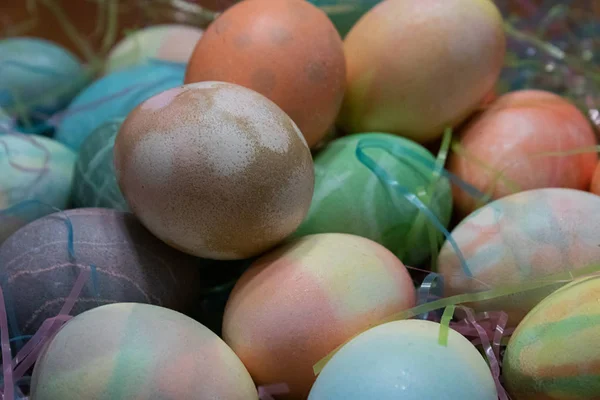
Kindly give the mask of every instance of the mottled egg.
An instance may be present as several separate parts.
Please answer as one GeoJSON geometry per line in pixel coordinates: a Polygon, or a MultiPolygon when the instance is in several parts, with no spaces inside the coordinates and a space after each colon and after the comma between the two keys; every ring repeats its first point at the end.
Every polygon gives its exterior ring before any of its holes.
{"type": "Polygon", "coordinates": [[[353,339],[339,350],[324,367],[311,390],[308,400],[364,400],[368,399],[387,400],[461,399],[480,400],[497,400],[498,396],[492,375],[486,362],[476,348],[464,337],[452,329],[448,331],[447,345],[439,344],[440,324],[431,321],[415,320],[404,320],[391,322],[369,329],[353,339]]]}
{"type": "Polygon", "coordinates": [[[130,67],[146,63],[150,59],[157,59],[167,61],[182,63],[187,63],[191,55],[196,44],[204,32],[200,29],[195,27],[184,25],[170,24],[172,25],[156,25],[150,26],[132,33],[118,43],[109,54],[106,63],[106,72],[110,73],[130,67]]]}
{"type": "Polygon", "coordinates": [[[347,35],[344,44],[347,66],[347,89],[339,120],[340,125],[348,132],[368,132],[375,131],[395,133],[423,143],[440,137],[445,128],[456,126],[473,112],[495,84],[503,65],[505,50],[505,41],[501,15],[491,0],[387,0],[378,4],[362,17],[347,35]]]}
{"type": "Polygon", "coordinates": [[[79,94],[59,118],[55,139],[77,151],[85,139],[102,124],[114,118],[123,118],[138,105],[143,101],[158,93],[182,84],[185,71],[185,67],[180,65],[158,61],[153,61],[148,63],[112,73],[101,78],[88,87],[79,94]]]}
{"type": "Polygon", "coordinates": [[[69,207],[76,154],[70,149],[51,139],[35,135],[13,134],[2,134],[0,138],[0,243],[21,227],[38,218],[57,211],[53,208],[63,209],[69,207]]]}
{"type": "MultiPolygon", "coordinates": [[[[467,126],[461,134],[459,148],[449,156],[448,170],[484,193],[491,193],[493,200],[523,190],[549,187],[559,187],[588,190],[598,159],[595,147],[596,139],[590,123],[576,107],[566,100],[549,92],[528,90],[515,92],[504,95],[490,105],[467,126]],[[587,153],[575,152],[587,148],[587,153]]],[[[457,186],[453,190],[456,207],[461,215],[465,216],[477,207],[477,200],[457,186]]]]}
{"type": "Polygon", "coordinates": [[[0,40],[0,106],[6,109],[9,114],[18,116],[25,119],[43,119],[64,108],[78,92],[88,82],[88,75],[78,59],[66,49],[52,42],[37,38],[19,37],[0,40]]]}
{"type": "Polygon", "coordinates": [[[600,276],[593,276],[580,279],[558,290],[539,303],[523,320],[512,335],[505,353],[503,371],[506,386],[513,400],[588,400],[597,399],[600,392],[600,350],[597,345],[600,334],[600,276]]]}
{"type": "Polygon", "coordinates": [[[123,122],[124,118],[117,118],[104,123],[98,128],[84,141],[79,150],[77,161],[75,167],[72,198],[75,207],[97,207],[110,208],[124,211],[128,211],[128,206],[119,188],[116,178],[114,163],[113,150],[116,136],[123,122]]]}
{"type": "Polygon", "coordinates": [[[224,342],[207,328],[187,316],[165,308],[145,304],[119,303],[103,306],[86,312],[69,321],[46,346],[36,364],[31,383],[31,400],[78,400],[83,399],[106,400],[125,399],[148,400],[160,399],[231,400],[258,400],[257,391],[250,376],[239,359],[224,342]]]}
{"type": "Polygon", "coordinates": [[[201,272],[202,262],[196,258],[181,253],[164,244],[148,232],[132,214],[99,208],[82,208],[48,215],[27,225],[16,232],[0,246],[0,282],[11,309],[9,323],[13,335],[33,334],[46,319],[57,315],[81,271],[94,265],[95,271],[75,303],[72,315],[109,303],[127,301],[153,304],[184,311],[188,310],[203,287],[201,272]],[[74,258],[69,255],[70,225],[72,234],[74,258]]]}
{"type": "Polygon", "coordinates": [[[341,36],[345,36],[354,25],[360,18],[364,14],[375,5],[383,0],[310,0],[310,2],[326,12],[328,16],[334,24],[341,36]]]}
{"type": "Polygon", "coordinates": [[[223,326],[223,337],[241,359],[257,384],[287,383],[291,392],[282,398],[305,399],[315,379],[313,365],[347,340],[392,314],[413,307],[415,303],[415,291],[410,277],[404,265],[390,252],[379,244],[358,236],[332,233],[307,236],[291,242],[260,258],[244,273],[232,291],[225,310],[223,326]]]}
{"type": "Polygon", "coordinates": [[[148,229],[165,242],[185,252],[202,257],[217,259],[242,259],[257,255],[274,246],[296,230],[308,211],[314,188],[314,172],[310,151],[301,133],[291,119],[275,104],[260,94],[238,85],[220,82],[202,82],[171,89],[151,98],[132,111],[123,124],[116,139],[114,156],[118,183],[131,209],[148,229]]]}
{"type": "Polygon", "coordinates": [[[431,255],[431,248],[437,246],[440,233],[414,205],[380,181],[377,175],[357,158],[356,152],[358,145],[365,146],[361,150],[409,191],[417,195],[425,203],[445,227],[449,224],[452,208],[451,188],[447,179],[434,176],[433,168],[435,160],[431,153],[417,143],[394,135],[378,133],[368,133],[347,136],[333,141],[315,157],[315,190],[309,213],[295,235],[300,236],[309,234],[334,232],[354,234],[365,237],[384,245],[404,262],[410,265],[417,265],[431,255]],[[405,155],[396,158],[388,152],[394,148],[405,155]],[[436,243],[430,243],[433,238],[436,243]]]}
{"type": "Polygon", "coordinates": [[[305,0],[245,0],[228,9],[210,25],[195,49],[187,69],[185,82],[220,81],[235,83],[252,89],[264,95],[274,102],[293,119],[311,147],[317,144],[333,124],[340,108],[345,88],[345,63],[341,38],[326,14],[305,0]]]}
{"type": "MultiPolygon", "coordinates": [[[[438,271],[444,278],[445,296],[488,290],[492,288],[522,284],[564,271],[574,270],[594,264],[600,263],[600,197],[583,191],[569,189],[549,188],[526,191],[497,200],[472,213],[453,230],[452,235],[468,266],[468,272],[464,270],[456,252],[449,242],[445,243],[438,258],[438,271]]],[[[562,284],[558,281],[556,285],[470,305],[479,311],[504,311],[509,314],[509,326],[515,326],[542,299],[562,284]]]]}

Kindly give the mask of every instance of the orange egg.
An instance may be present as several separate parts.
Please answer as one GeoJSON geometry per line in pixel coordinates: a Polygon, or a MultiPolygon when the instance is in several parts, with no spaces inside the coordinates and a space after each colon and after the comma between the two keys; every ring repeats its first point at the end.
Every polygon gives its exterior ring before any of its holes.
{"type": "Polygon", "coordinates": [[[349,132],[385,132],[398,134],[420,142],[432,141],[441,135],[446,127],[455,126],[467,118],[479,105],[495,84],[503,64],[505,49],[505,40],[500,13],[492,2],[487,0],[385,0],[362,17],[345,38],[344,47],[347,64],[347,90],[339,120],[340,125],[349,132]]]}
{"type": "Polygon", "coordinates": [[[318,143],[333,124],[341,106],[345,85],[345,62],[341,38],[334,26],[323,11],[304,0],[245,0],[228,9],[209,27],[195,49],[188,66],[185,83],[204,81],[221,81],[239,84],[263,94],[274,102],[293,119],[300,129],[311,147],[318,143]]]}
{"type": "Polygon", "coordinates": [[[599,163],[596,168],[592,178],[591,186],[590,187],[590,192],[591,192],[595,194],[600,195],[600,163],[599,163]]]}
{"type": "MultiPolygon", "coordinates": [[[[588,190],[598,159],[597,154],[593,151],[596,141],[591,125],[583,114],[567,100],[549,92],[528,90],[510,93],[502,96],[468,124],[461,135],[459,146],[449,159],[448,170],[484,193],[490,192],[494,200],[510,194],[530,189],[555,187],[588,190]],[[577,154],[568,154],[571,150],[591,148],[589,152],[577,154]]],[[[455,209],[463,216],[476,209],[476,200],[457,186],[453,190],[455,209]]]]}

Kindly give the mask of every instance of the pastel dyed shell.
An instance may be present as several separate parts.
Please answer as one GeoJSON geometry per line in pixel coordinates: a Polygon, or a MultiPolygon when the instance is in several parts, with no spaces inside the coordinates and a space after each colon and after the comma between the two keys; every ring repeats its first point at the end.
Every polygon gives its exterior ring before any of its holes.
{"type": "Polygon", "coordinates": [[[215,259],[240,259],[252,257],[266,251],[294,232],[307,213],[313,193],[314,175],[311,154],[301,133],[291,119],[271,101],[256,92],[233,84],[218,82],[204,82],[182,86],[164,92],[147,100],[128,115],[117,136],[114,149],[117,180],[130,208],[150,231],[170,245],[193,255],[215,259]]]}
{"type": "Polygon", "coordinates": [[[600,349],[598,345],[600,338],[600,276],[592,276],[577,280],[553,293],[542,301],[525,317],[511,337],[504,358],[503,371],[507,388],[513,400],[588,400],[597,399],[600,393],[600,349]]]}
{"type": "Polygon", "coordinates": [[[230,296],[225,311],[223,326],[223,337],[245,364],[258,385],[285,382],[291,390],[286,399],[305,399],[314,381],[313,365],[348,339],[396,312],[412,307],[415,303],[415,291],[410,277],[405,267],[393,254],[377,243],[357,236],[342,234],[320,234],[303,237],[277,249],[257,260],[241,277],[230,296]]]}
{"type": "MultiPolygon", "coordinates": [[[[472,278],[463,270],[457,254],[449,242],[445,243],[438,258],[438,271],[445,279],[445,295],[450,296],[464,293],[481,291],[496,287],[528,283],[564,271],[574,270],[600,262],[600,197],[586,192],[569,189],[551,188],[526,191],[497,200],[472,213],[453,230],[452,235],[465,259],[472,278]]],[[[500,310],[509,313],[509,326],[516,326],[527,313],[549,293],[561,286],[561,282],[546,288],[470,305],[480,311],[500,310]]]]}
{"type": "Polygon", "coordinates": [[[164,308],[150,305],[130,303],[118,303],[100,307],[77,316],[65,325],[44,349],[35,366],[31,384],[31,398],[37,400],[79,400],[83,399],[104,400],[128,399],[145,400],[165,399],[226,400],[258,400],[257,392],[250,376],[238,358],[224,342],[207,328],[183,314],[164,308]]]}
{"type": "Polygon", "coordinates": [[[369,399],[386,400],[435,400],[439,399],[466,400],[497,400],[496,387],[489,368],[485,361],[475,347],[463,336],[451,329],[449,329],[447,346],[439,345],[440,324],[431,321],[413,320],[405,320],[387,323],[370,329],[362,333],[343,346],[329,361],[319,375],[307,400],[365,400],[369,399]]]}

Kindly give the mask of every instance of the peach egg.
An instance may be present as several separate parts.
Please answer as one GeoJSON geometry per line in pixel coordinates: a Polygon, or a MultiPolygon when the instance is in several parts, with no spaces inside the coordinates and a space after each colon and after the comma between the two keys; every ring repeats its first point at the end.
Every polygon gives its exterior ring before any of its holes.
{"type": "MultiPolygon", "coordinates": [[[[485,193],[490,193],[495,200],[512,193],[536,188],[557,187],[588,190],[598,159],[594,148],[596,141],[591,125],[580,111],[568,101],[554,94],[542,91],[526,90],[503,95],[467,125],[461,135],[460,143],[449,159],[448,169],[463,180],[485,193]],[[572,153],[580,149],[588,149],[583,153],[572,153]]],[[[477,207],[477,200],[458,187],[453,187],[455,206],[460,215],[467,215],[477,207]]]]}
{"type": "Polygon", "coordinates": [[[245,0],[228,9],[210,25],[195,48],[187,69],[185,83],[204,81],[221,81],[235,83],[257,91],[272,100],[290,116],[299,127],[311,147],[318,143],[333,124],[341,105],[345,86],[345,62],[341,38],[326,14],[315,6],[304,0],[245,0]]]}
{"type": "Polygon", "coordinates": [[[491,0],[385,0],[362,17],[345,38],[344,47],[347,64],[347,90],[339,120],[340,125],[348,132],[387,132],[402,135],[419,142],[432,141],[441,135],[446,127],[458,125],[476,109],[495,84],[503,64],[505,49],[505,41],[501,15],[491,0]]]}
{"type": "Polygon", "coordinates": [[[313,365],[343,343],[392,314],[415,305],[415,290],[406,268],[391,252],[371,240],[349,234],[316,234],[298,239],[262,257],[245,272],[235,286],[226,306],[223,327],[223,337],[242,361],[258,385],[284,383],[291,389],[287,399],[306,399],[314,380],[313,365]]]}
{"type": "Polygon", "coordinates": [[[590,190],[593,194],[600,195],[600,163],[598,163],[594,172],[591,183],[590,190]]]}

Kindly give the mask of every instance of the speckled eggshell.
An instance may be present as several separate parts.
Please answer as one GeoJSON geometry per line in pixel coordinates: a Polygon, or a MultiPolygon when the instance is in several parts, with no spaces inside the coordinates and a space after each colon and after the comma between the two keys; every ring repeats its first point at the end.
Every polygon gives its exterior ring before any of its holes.
{"type": "Polygon", "coordinates": [[[31,223],[20,229],[0,246],[0,282],[6,296],[10,313],[9,324],[13,337],[22,334],[33,334],[46,319],[57,315],[81,271],[95,265],[96,272],[84,288],[74,307],[72,315],[109,303],[127,301],[154,304],[183,311],[189,310],[203,286],[201,271],[201,260],[181,253],[165,245],[149,233],[132,214],[99,208],[83,208],[52,214],[31,223]],[[70,260],[68,249],[68,221],[73,226],[74,265],[70,260]]]}
{"type": "Polygon", "coordinates": [[[452,208],[452,200],[450,185],[447,179],[434,176],[431,165],[435,165],[435,159],[425,148],[414,142],[394,135],[379,133],[366,133],[343,137],[332,142],[315,157],[315,190],[309,213],[296,233],[297,236],[319,233],[347,233],[366,237],[385,246],[404,262],[413,266],[422,262],[431,255],[431,231],[435,232],[435,241],[441,239],[441,234],[416,207],[401,197],[394,199],[389,190],[370,169],[357,158],[356,151],[358,144],[376,140],[381,148],[363,148],[364,152],[408,190],[418,195],[425,192],[433,194],[429,199],[421,198],[445,227],[449,224],[452,208]],[[397,149],[407,155],[400,157],[391,156],[385,149],[397,149]],[[422,160],[428,161],[430,165],[423,164],[422,160]]]}
{"type": "Polygon", "coordinates": [[[107,59],[106,72],[111,73],[126,68],[145,63],[151,58],[174,62],[187,63],[198,41],[204,32],[200,29],[195,27],[184,25],[171,24],[169,25],[153,25],[137,31],[129,35],[118,43],[109,54],[107,59]]]}
{"type": "Polygon", "coordinates": [[[99,79],[89,86],[78,95],[60,117],[59,124],[55,135],[55,139],[77,151],[86,138],[96,129],[104,123],[114,118],[124,118],[140,103],[158,93],[182,84],[186,67],[170,63],[154,61],[146,64],[136,66],[107,75],[99,79]]]}
{"type": "Polygon", "coordinates": [[[431,321],[413,320],[403,320],[387,323],[367,330],[343,346],[324,367],[311,390],[308,400],[364,400],[368,399],[387,400],[435,400],[442,399],[497,400],[496,387],[489,368],[479,352],[467,339],[453,330],[449,329],[447,347],[439,344],[440,324],[431,321]]]}
{"type": "Polygon", "coordinates": [[[122,211],[128,211],[128,206],[119,188],[116,178],[113,153],[115,138],[124,120],[122,117],[106,122],[94,131],[83,143],[79,151],[74,173],[73,192],[73,202],[76,207],[99,207],[116,209],[122,211]]]}
{"type": "MultiPolygon", "coordinates": [[[[469,278],[462,268],[457,255],[450,243],[445,242],[438,258],[438,272],[444,276],[445,296],[481,291],[502,286],[524,284],[564,271],[572,270],[600,263],[600,197],[586,192],[569,189],[550,188],[526,191],[497,200],[472,213],[453,230],[452,235],[463,255],[473,277],[469,278]]],[[[564,284],[559,281],[556,285],[488,301],[471,304],[478,311],[500,310],[509,313],[509,326],[516,326],[529,311],[546,296],[564,284]]]]}
{"type": "Polygon", "coordinates": [[[0,243],[21,227],[38,218],[56,211],[53,207],[63,209],[69,206],[76,154],[70,149],[51,139],[36,135],[12,134],[2,134],[0,138],[0,243]]]}
{"type": "Polygon", "coordinates": [[[303,237],[277,249],[258,260],[244,273],[232,291],[225,310],[222,336],[244,363],[257,384],[287,383],[291,391],[284,399],[305,399],[315,379],[313,365],[347,340],[392,314],[415,305],[415,291],[410,277],[404,265],[390,252],[379,244],[358,236],[342,234],[320,234],[303,237]]]}
{"type": "Polygon", "coordinates": [[[376,5],[357,22],[343,41],[347,65],[347,88],[339,120],[340,126],[350,133],[379,131],[398,134],[420,142],[428,142],[440,137],[446,127],[454,127],[465,119],[480,105],[482,100],[494,86],[503,65],[505,50],[505,40],[501,15],[491,0],[386,0],[376,5]]]}
{"type": "Polygon", "coordinates": [[[100,307],[77,316],[66,324],[44,349],[35,367],[31,384],[31,400],[79,400],[83,399],[104,400],[128,399],[143,400],[174,399],[215,400],[258,400],[257,391],[250,376],[239,359],[224,342],[207,328],[185,315],[165,308],[145,304],[119,303],[100,307]]]}
{"type": "Polygon", "coordinates": [[[600,349],[597,345],[600,338],[600,277],[594,276],[580,279],[558,290],[546,298],[533,309],[519,325],[510,339],[504,358],[503,372],[507,388],[513,400],[588,400],[597,399],[600,392],[600,349]]]}
{"type": "MultiPolygon", "coordinates": [[[[447,169],[461,179],[485,193],[491,193],[494,199],[525,190],[548,187],[558,187],[588,190],[598,159],[595,149],[596,138],[588,120],[573,104],[554,94],[542,91],[526,90],[505,94],[490,105],[463,130],[460,137],[460,150],[450,154],[447,169]],[[591,151],[560,156],[539,156],[544,153],[562,153],[590,147],[591,151]]],[[[476,208],[476,199],[455,185],[453,192],[456,208],[461,215],[467,215],[476,208]]]]}
{"type": "Polygon", "coordinates": [[[316,145],[333,125],[340,108],[345,88],[345,62],[341,38],[326,14],[305,0],[245,0],[228,9],[210,25],[195,49],[187,69],[185,82],[222,81],[238,84],[254,90],[268,97],[293,119],[304,135],[310,147],[316,145]]]}
{"type": "Polygon", "coordinates": [[[272,102],[256,92],[234,84],[219,82],[202,82],[168,90],[146,101],[129,114],[120,130],[115,143],[115,165],[119,185],[131,209],[150,231],[167,243],[181,250],[200,257],[218,259],[242,259],[257,255],[274,246],[296,230],[308,211],[314,188],[314,174],[311,154],[301,133],[291,119],[272,102]]]}
{"type": "Polygon", "coordinates": [[[43,39],[26,37],[0,39],[0,64],[1,68],[0,89],[0,106],[6,109],[9,114],[29,118],[42,119],[60,110],[66,106],[88,81],[88,76],[81,63],[71,52],[55,43],[43,39]]]}

